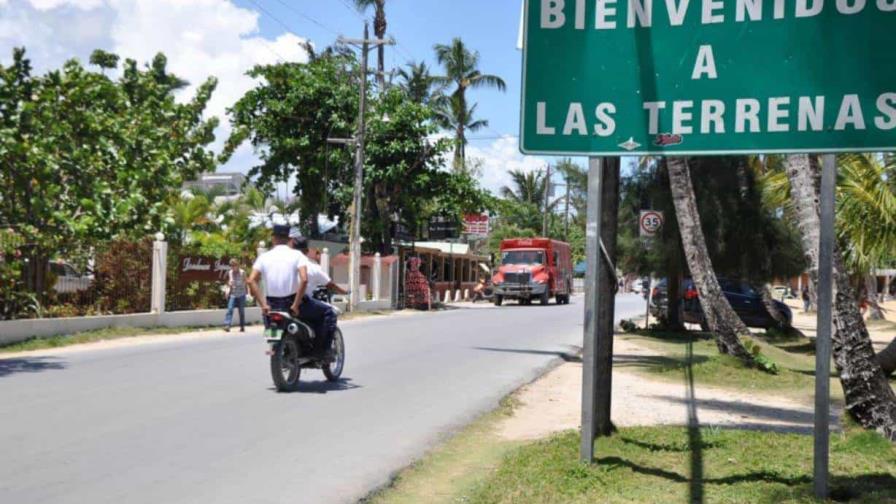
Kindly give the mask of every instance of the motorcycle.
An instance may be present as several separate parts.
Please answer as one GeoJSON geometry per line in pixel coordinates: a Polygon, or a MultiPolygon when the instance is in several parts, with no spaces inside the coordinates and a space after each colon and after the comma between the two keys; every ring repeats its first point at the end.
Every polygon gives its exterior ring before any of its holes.
{"type": "Polygon", "coordinates": [[[272,312],[269,316],[270,324],[264,333],[269,349],[271,375],[277,390],[281,392],[296,392],[299,388],[299,383],[302,369],[321,369],[329,382],[336,382],[341,376],[345,361],[345,347],[342,332],[338,327],[333,336],[331,347],[331,359],[314,357],[315,341],[317,337],[311,327],[286,312],[272,312]]]}

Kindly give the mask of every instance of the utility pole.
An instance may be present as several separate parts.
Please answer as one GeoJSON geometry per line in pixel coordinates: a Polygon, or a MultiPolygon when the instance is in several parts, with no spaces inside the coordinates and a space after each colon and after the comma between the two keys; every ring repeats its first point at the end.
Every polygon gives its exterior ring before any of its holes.
{"type": "Polygon", "coordinates": [[[544,210],[542,234],[543,237],[548,237],[549,202],[551,185],[551,165],[547,163],[544,190],[544,210]]]}
{"type": "Polygon", "coordinates": [[[566,185],[565,208],[564,236],[564,239],[567,243],[569,240],[570,202],[570,182],[568,174],[565,178],[566,185]]]}
{"type": "Polygon", "coordinates": [[[369,53],[371,49],[386,45],[393,45],[395,40],[375,39],[369,39],[369,26],[365,23],[364,36],[362,40],[339,37],[338,42],[342,44],[353,45],[361,50],[360,92],[358,132],[354,139],[337,139],[327,140],[333,143],[353,144],[356,150],[355,155],[355,168],[353,190],[353,200],[351,212],[349,283],[350,291],[349,311],[355,311],[360,303],[361,238],[360,234],[363,184],[363,169],[365,152],[367,81],[369,53]]]}

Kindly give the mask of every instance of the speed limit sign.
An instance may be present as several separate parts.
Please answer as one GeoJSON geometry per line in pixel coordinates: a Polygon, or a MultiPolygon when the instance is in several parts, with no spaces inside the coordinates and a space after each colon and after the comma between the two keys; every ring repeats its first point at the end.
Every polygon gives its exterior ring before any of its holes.
{"type": "Polygon", "coordinates": [[[664,217],[662,212],[650,210],[641,211],[639,223],[640,225],[640,236],[643,238],[650,238],[655,236],[661,229],[664,223],[664,217]]]}

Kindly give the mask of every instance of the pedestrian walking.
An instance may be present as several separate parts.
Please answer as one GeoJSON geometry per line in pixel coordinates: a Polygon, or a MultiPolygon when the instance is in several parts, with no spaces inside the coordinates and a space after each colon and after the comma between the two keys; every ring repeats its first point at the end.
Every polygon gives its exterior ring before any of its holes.
{"type": "Polygon", "coordinates": [[[245,272],[240,266],[236,259],[230,260],[230,270],[228,270],[227,278],[228,306],[225,318],[225,331],[229,332],[232,326],[234,308],[238,309],[240,328],[240,332],[245,332],[245,311],[247,291],[245,272]]]}
{"type": "Polygon", "coordinates": [[[803,309],[804,313],[809,313],[811,306],[811,300],[808,286],[803,286],[801,294],[802,299],[803,303],[803,309]]]}

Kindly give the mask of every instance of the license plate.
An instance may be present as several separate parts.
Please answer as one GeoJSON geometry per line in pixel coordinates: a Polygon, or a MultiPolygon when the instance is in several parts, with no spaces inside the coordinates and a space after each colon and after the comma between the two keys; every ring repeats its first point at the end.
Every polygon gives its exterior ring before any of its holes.
{"type": "Polygon", "coordinates": [[[264,334],[265,338],[269,340],[281,340],[284,332],[280,329],[273,328],[265,329],[264,334]]]}

